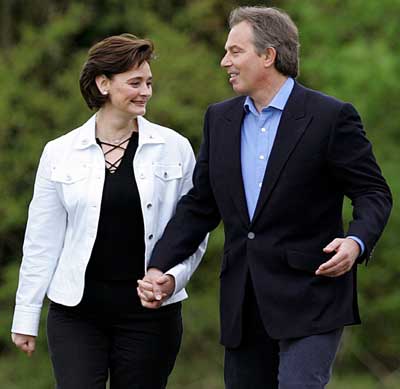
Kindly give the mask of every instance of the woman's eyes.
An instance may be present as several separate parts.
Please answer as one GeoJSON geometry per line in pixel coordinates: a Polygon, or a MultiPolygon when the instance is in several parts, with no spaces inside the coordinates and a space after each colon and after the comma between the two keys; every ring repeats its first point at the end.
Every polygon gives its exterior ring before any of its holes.
{"type": "MultiPolygon", "coordinates": [[[[139,82],[133,82],[128,85],[131,85],[132,87],[136,87],[136,88],[140,87],[141,83],[139,82]]],[[[152,82],[148,82],[145,84],[149,87],[152,86],[152,82]]]]}

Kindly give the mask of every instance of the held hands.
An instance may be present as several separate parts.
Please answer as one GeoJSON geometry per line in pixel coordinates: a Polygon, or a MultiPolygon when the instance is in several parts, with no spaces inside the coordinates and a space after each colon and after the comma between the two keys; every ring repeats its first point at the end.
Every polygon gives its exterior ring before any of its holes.
{"type": "Polygon", "coordinates": [[[171,275],[164,274],[159,270],[155,268],[149,268],[143,280],[138,280],[137,293],[141,300],[142,306],[153,309],[159,308],[166,299],[170,297],[175,289],[175,278],[171,275]]]}
{"type": "Polygon", "coordinates": [[[355,240],[348,238],[336,238],[326,246],[323,250],[326,253],[335,253],[331,259],[324,263],[320,265],[315,274],[320,276],[337,277],[342,275],[351,270],[354,264],[360,253],[360,248],[358,244],[355,240]]]}
{"type": "Polygon", "coordinates": [[[30,358],[35,350],[36,337],[34,336],[27,335],[15,333],[12,333],[11,337],[14,344],[25,353],[26,353],[30,358]]]}

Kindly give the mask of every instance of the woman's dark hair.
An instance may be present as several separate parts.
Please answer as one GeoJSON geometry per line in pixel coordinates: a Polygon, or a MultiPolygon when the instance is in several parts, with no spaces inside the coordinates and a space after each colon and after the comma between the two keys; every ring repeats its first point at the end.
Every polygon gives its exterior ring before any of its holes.
{"type": "Polygon", "coordinates": [[[98,75],[104,75],[111,79],[113,75],[125,72],[134,67],[139,66],[144,62],[149,62],[153,58],[154,46],[152,41],[145,39],[141,39],[131,34],[124,34],[108,37],[92,46],[89,50],[87,60],[84,64],[80,76],[80,90],[87,104],[90,109],[99,109],[108,100],[108,96],[100,93],[95,80],[98,75]]]}

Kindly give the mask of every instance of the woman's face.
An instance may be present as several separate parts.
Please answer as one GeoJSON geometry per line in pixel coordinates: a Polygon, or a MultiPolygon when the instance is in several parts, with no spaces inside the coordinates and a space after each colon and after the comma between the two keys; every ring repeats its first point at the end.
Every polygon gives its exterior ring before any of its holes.
{"type": "Polygon", "coordinates": [[[106,104],[106,105],[121,112],[121,113],[131,115],[135,117],[144,115],[146,111],[146,106],[148,101],[152,95],[152,74],[149,64],[145,61],[140,66],[136,66],[129,70],[123,73],[115,74],[112,78],[108,80],[108,88],[109,99],[106,104]]]}

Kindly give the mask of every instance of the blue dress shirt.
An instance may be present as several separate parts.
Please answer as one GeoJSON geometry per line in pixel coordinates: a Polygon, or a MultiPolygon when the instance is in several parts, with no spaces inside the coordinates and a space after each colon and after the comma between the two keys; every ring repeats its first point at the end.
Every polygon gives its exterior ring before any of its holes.
{"type": "MultiPolygon", "coordinates": [[[[289,77],[285,82],[269,104],[258,112],[251,97],[247,96],[244,103],[245,116],[241,128],[241,160],[242,176],[248,211],[250,220],[253,218],[261,188],[263,184],[263,180],[282,114],[284,108],[291,93],[294,86],[294,80],[289,77]]],[[[364,244],[358,237],[348,236],[357,242],[360,245],[361,255],[364,251],[364,244]]]]}

